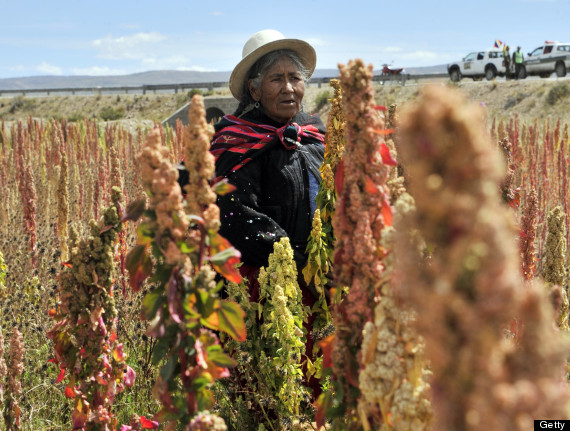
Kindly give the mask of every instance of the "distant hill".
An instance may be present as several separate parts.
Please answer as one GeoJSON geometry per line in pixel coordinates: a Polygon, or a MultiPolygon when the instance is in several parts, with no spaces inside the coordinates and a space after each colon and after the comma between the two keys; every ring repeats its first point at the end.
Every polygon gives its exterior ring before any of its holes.
{"type": "MultiPolygon", "coordinates": [[[[169,84],[198,83],[221,82],[228,82],[231,72],[208,72],[162,70],[164,71],[151,71],[125,75],[101,76],[38,76],[0,79],[0,90],[39,89],[110,87],[116,87],[169,84]]],[[[416,74],[446,72],[445,65],[418,68],[406,68],[407,73],[416,74]]],[[[338,69],[316,69],[312,76],[316,78],[330,78],[338,76],[338,69]]],[[[380,71],[375,71],[375,74],[380,74],[380,71]]]]}

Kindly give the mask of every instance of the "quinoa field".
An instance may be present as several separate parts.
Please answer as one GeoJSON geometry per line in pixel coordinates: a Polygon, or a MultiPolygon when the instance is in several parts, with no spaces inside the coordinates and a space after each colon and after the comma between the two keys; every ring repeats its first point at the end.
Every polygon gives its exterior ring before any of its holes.
{"type": "Polygon", "coordinates": [[[561,420],[570,418],[569,318],[570,162],[570,88],[566,81],[491,82],[455,85],[446,80],[402,86],[372,84],[372,68],[357,60],[339,66],[339,76],[327,86],[306,89],[305,110],[319,113],[327,126],[325,155],[306,268],[296,268],[288,238],[276,243],[267,267],[259,271],[260,301],[250,302],[247,283],[239,274],[240,254],[218,231],[221,222],[215,196],[233,192],[227,181],[214,182],[214,158],[208,151],[213,129],[206,121],[202,95],[0,98],[0,429],[13,430],[447,430],[530,430],[535,419],[561,420]],[[189,125],[163,126],[159,123],[191,98],[189,125]],[[302,304],[298,276],[313,284],[319,298],[311,309],[302,304]],[[183,159],[191,178],[183,196],[177,181],[177,164],[183,159]]]}

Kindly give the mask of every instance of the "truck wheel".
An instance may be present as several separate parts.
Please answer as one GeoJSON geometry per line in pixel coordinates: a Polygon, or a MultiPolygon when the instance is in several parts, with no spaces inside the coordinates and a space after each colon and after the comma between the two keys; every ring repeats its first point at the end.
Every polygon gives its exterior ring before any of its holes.
{"type": "Polygon", "coordinates": [[[453,68],[449,73],[451,81],[456,82],[460,81],[461,80],[461,76],[460,72],[457,68],[453,68]]]}
{"type": "Polygon", "coordinates": [[[497,72],[495,67],[493,66],[488,66],[485,71],[485,76],[488,81],[489,81],[493,80],[496,76],[497,72]]]}
{"type": "Polygon", "coordinates": [[[566,74],[566,68],[563,62],[557,62],[556,66],[555,67],[555,72],[558,77],[564,77],[566,74]]]}

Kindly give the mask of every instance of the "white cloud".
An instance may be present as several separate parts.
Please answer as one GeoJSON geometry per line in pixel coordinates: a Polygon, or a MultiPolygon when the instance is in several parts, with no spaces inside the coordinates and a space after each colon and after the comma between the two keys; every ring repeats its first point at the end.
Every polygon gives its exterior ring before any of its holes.
{"type": "Polygon", "coordinates": [[[40,65],[36,66],[36,70],[42,73],[48,74],[49,75],[62,75],[62,70],[61,68],[57,66],[51,65],[44,61],[40,65]]]}
{"type": "Polygon", "coordinates": [[[213,11],[209,14],[211,15],[216,16],[224,16],[224,13],[220,11],[213,11]]]}
{"type": "Polygon", "coordinates": [[[121,75],[129,73],[127,70],[118,69],[114,69],[107,67],[94,66],[89,68],[73,68],[72,71],[73,75],[101,76],[114,75],[121,75]]]}
{"type": "Polygon", "coordinates": [[[114,60],[125,59],[143,59],[147,57],[150,52],[154,51],[158,44],[166,40],[168,37],[157,32],[150,33],[137,33],[133,35],[118,37],[114,38],[110,36],[93,41],[92,45],[100,52],[100,57],[114,60]]]}

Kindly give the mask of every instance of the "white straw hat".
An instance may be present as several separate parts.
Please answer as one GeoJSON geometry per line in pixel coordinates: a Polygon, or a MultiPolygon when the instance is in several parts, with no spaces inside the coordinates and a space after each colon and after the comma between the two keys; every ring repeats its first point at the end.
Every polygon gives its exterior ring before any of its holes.
{"type": "Polygon", "coordinates": [[[245,44],[242,53],[242,59],[235,67],[230,77],[229,84],[230,90],[233,96],[240,101],[241,98],[245,80],[250,69],[261,57],[270,52],[281,49],[288,49],[297,53],[303,65],[308,71],[308,79],[312,74],[316,66],[316,53],[313,47],[308,43],[302,40],[285,38],[283,34],[275,30],[262,30],[251,36],[245,44]]]}

